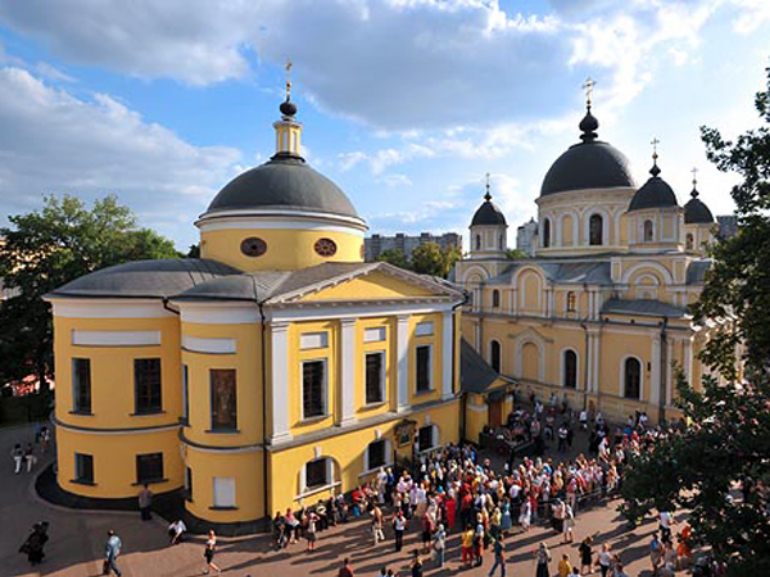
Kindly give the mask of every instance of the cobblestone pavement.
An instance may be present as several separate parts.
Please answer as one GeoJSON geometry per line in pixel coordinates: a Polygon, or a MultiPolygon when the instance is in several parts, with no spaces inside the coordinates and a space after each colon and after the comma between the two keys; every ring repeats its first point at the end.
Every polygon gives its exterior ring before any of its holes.
{"type": "MultiPolygon", "coordinates": [[[[113,513],[75,511],[54,507],[42,501],[33,493],[34,474],[14,475],[10,454],[14,443],[32,441],[33,430],[31,426],[0,429],[0,453],[6,456],[0,468],[0,577],[19,576],[95,577],[100,575],[102,554],[106,531],[111,528],[117,531],[124,544],[119,563],[125,577],[178,577],[200,575],[203,569],[203,540],[200,536],[173,547],[167,546],[166,523],[156,516],[152,522],[141,522],[138,513],[113,513]],[[50,521],[50,538],[44,563],[32,570],[18,550],[33,523],[42,520],[50,521]]],[[[257,576],[295,577],[313,575],[335,577],[343,557],[350,557],[356,576],[376,576],[380,567],[385,566],[396,570],[400,576],[409,575],[408,560],[419,541],[418,522],[413,521],[402,552],[398,554],[394,552],[392,533],[386,532],[387,541],[374,548],[371,542],[368,519],[361,519],[320,533],[316,552],[306,554],[303,541],[280,552],[271,551],[269,537],[263,535],[233,539],[221,539],[216,561],[226,574],[234,577],[257,576]]],[[[594,535],[597,543],[610,542],[613,551],[619,551],[630,576],[651,576],[647,547],[654,525],[651,520],[630,533],[615,510],[619,502],[613,501],[602,507],[595,507],[578,513],[574,545],[559,545],[560,536],[544,528],[534,527],[527,533],[518,533],[507,539],[507,575],[515,577],[534,577],[535,569],[532,552],[540,540],[547,540],[553,555],[551,574],[555,573],[558,560],[565,551],[577,563],[577,543],[587,535],[594,535]]],[[[491,555],[487,554],[483,567],[465,570],[460,568],[459,534],[455,531],[449,535],[446,564],[443,570],[434,569],[432,560],[426,562],[426,575],[439,577],[462,574],[472,577],[487,575],[491,565],[491,555]]],[[[51,450],[35,468],[38,473],[52,458],[51,450]]]]}

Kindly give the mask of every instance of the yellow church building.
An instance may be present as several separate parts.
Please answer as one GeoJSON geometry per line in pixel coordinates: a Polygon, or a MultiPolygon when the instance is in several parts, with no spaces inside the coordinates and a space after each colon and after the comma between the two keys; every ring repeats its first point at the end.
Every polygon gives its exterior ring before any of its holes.
{"type": "Polygon", "coordinates": [[[363,263],[363,239],[367,226],[342,191],[302,159],[297,109],[287,96],[275,127],[277,152],[269,161],[236,177],[218,193],[199,220],[201,258],[132,262],[91,273],[48,294],[53,309],[57,386],[56,419],[59,487],[70,494],[93,499],[134,498],[146,482],[156,494],[184,488],[187,513],[208,523],[239,524],[268,519],[274,512],[351,490],[400,456],[410,458],[415,447],[422,452],[459,439],[459,371],[461,292],[448,284],[383,263],[363,263]]]}
{"type": "Polygon", "coordinates": [[[470,255],[456,265],[455,280],[473,296],[463,315],[462,334],[495,371],[517,382],[523,393],[533,392],[545,401],[555,394],[560,403],[565,396],[573,409],[590,408],[619,423],[637,411],[646,411],[652,423],[680,416],[672,405],[675,389],[675,366],[681,367],[688,381],[698,386],[703,369],[697,356],[712,328],[695,324],[686,307],[698,299],[710,262],[704,249],[714,240],[714,218],[694,187],[689,201],[681,207],[673,190],[662,177],[655,152],[649,180],[640,187],[635,184],[625,155],[597,137],[598,122],[592,114],[590,101],[580,125],[581,141],[568,148],[546,172],[537,202],[539,227],[534,258],[506,259],[507,223],[502,211],[493,203],[489,190],[470,224],[470,255]]]}

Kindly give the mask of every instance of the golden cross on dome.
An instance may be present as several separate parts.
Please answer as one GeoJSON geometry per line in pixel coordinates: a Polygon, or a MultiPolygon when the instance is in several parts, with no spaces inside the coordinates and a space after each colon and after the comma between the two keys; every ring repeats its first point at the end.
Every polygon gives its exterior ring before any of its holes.
{"type": "Polygon", "coordinates": [[[661,142],[656,138],[658,137],[654,137],[651,142],[651,143],[653,147],[653,159],[657,159],[658,155],[657,154],[657,145],[661,142]]]}
{"type": "Polygon", "coordinates": [[[287,56],[285,68],[286,74],[286,100],[288,101],[290,97],[291,86],[290,75],[291,70],[293,65],[290,59],[287,56]]]}
{"type": "Polygon", "coordinates": [[[485,197],[486,201],[491,199],[490,188],[490,174],[488,171],[485,175],[486,185],[485,183],[486,192],[485,197]]]}
{"type": "Polygon", "coordinates": [[[697,183],[697,174],[698,170],[697,167],[694,167],[691,171],[692,175],[693,173],[693,179],[692,181],[694,188],[697,183]]]}
{"type": "Polygon", "coordinates": [[[592,79],[589,76],[582,87],[586,92],[586,96],[587,106],[590,107],[592,103],[592,92],[596,82],[592,79]]]}

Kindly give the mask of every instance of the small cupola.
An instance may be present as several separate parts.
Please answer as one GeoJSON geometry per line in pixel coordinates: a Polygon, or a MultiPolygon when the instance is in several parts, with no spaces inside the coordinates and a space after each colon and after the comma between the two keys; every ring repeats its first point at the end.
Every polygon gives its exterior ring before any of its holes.
{"type": "Polygon", "coordinates": [[[504,255],[507,248],[507,222],[505,216],[498,206],[493,203],[492,199],[489,172],[486,177],[484,201],[474,214],[470,225],[471,239],[471,257],[496,258],[504,255]]]}
{"type": "Polygon", "coordinates": [[[697,188],[697,168],[692,169],[693,177],[693,188],[691,192],[691,199],[685,204],[684,209],[685,249],[688,252],[693,252],[705,255],[706,249],[714,240],[715,218],[706,204],[700,200],[697,188]]]}

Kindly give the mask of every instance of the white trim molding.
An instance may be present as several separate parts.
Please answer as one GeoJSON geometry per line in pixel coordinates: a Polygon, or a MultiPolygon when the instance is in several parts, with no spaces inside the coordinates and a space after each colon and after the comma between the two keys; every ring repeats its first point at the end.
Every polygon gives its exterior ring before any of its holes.
{"type": "Polygon", "coordinates": [[[49,297],[44,299],[52,304],[53,316],[63,318],[163,318],[176,316],[173,312],[165,309],[160,299],[81,299],[49,297]]]}
{"type": "Polygon", "coordinates": [[[219,354],[233,354],[237,352],[237,346],[236,339],[232,338],[210,338],[194,337],[187,335],[182,335],[182,348],[187,351],[196,353],[219,354]]]}
{"type": "Polygon", "coordinates": [[[629,354],[622,357],[620,367],[620,377],[619,398],[628,398],[633,400],[644,401],[644,396],[645,372],[646,367],[642,359],[637,356],[632,354],[629,354]],[[638,361],[640,366],[640,394],[638,399],[634,399],[630,397],[626,397],[625,394],[626,361],[631,358],[632,358],[638,361]]]}
{"type": "MultiPolygon", "coordinates": [[[[340,336],[341,358],[340,366],[341,372],[341,414],[340,425],[345,426],[356,422],[355,405],[356,332],[356,319],[342,319],[341,324],[340,336]]],[[[327,367],[325,367],[325,381],[329,382],[326,373],[327,367]]],[[[328,390],[325,390],[325,395],[328,395],[328,390]]]]}
{"type": "Polygon", "coordinates": [[[559,376],[559,386],[564,389],[574,390],[577,391],[581,390],[580,367],[580,355],[576,348],[571,346],[564,346],[559,353],[559,363],[560,367],[559,376]],[[565,386],[566,367],[565,354],[569,351],[574,352],[576,359],[575,389],[570,389],[565,386]]]}
{"type": "Polygon", "coordinates": [[[445,400],[454,397],[452,374],[453,376],[453,367],[454,359],[452,353],[454,349],[454,315],[452,311],[444,311],[442,318],[442,331],[443,335],[441,347],[442,370],[442,399],[445,400]]]}
{"type": "Polygon", "coordinates": [[[409,405],[409,321],[410,315],[406,314],[402,314],[397,317],[396,349],[397,359],[397,410],[401,412],[409,409],[409,405]]]}
{"type": "Polygon", "coordinates": [[[161,331],[92,331],[72,330],[71,335],[71,344],[77,346],[104,347],[156,346],[161,344],[161,331]]]}
{"type": "Polygon", "coordinates": [[[289,408],[291,400],[289,397],[291,389],[288,385],[288,333],[289,323],[274,322],[270,324],[271,344],[271,398],[272,420],[272,432],[270,443],[274,445],[281,442],[291,440],[292,436],[289,430],[289,408]]]}

